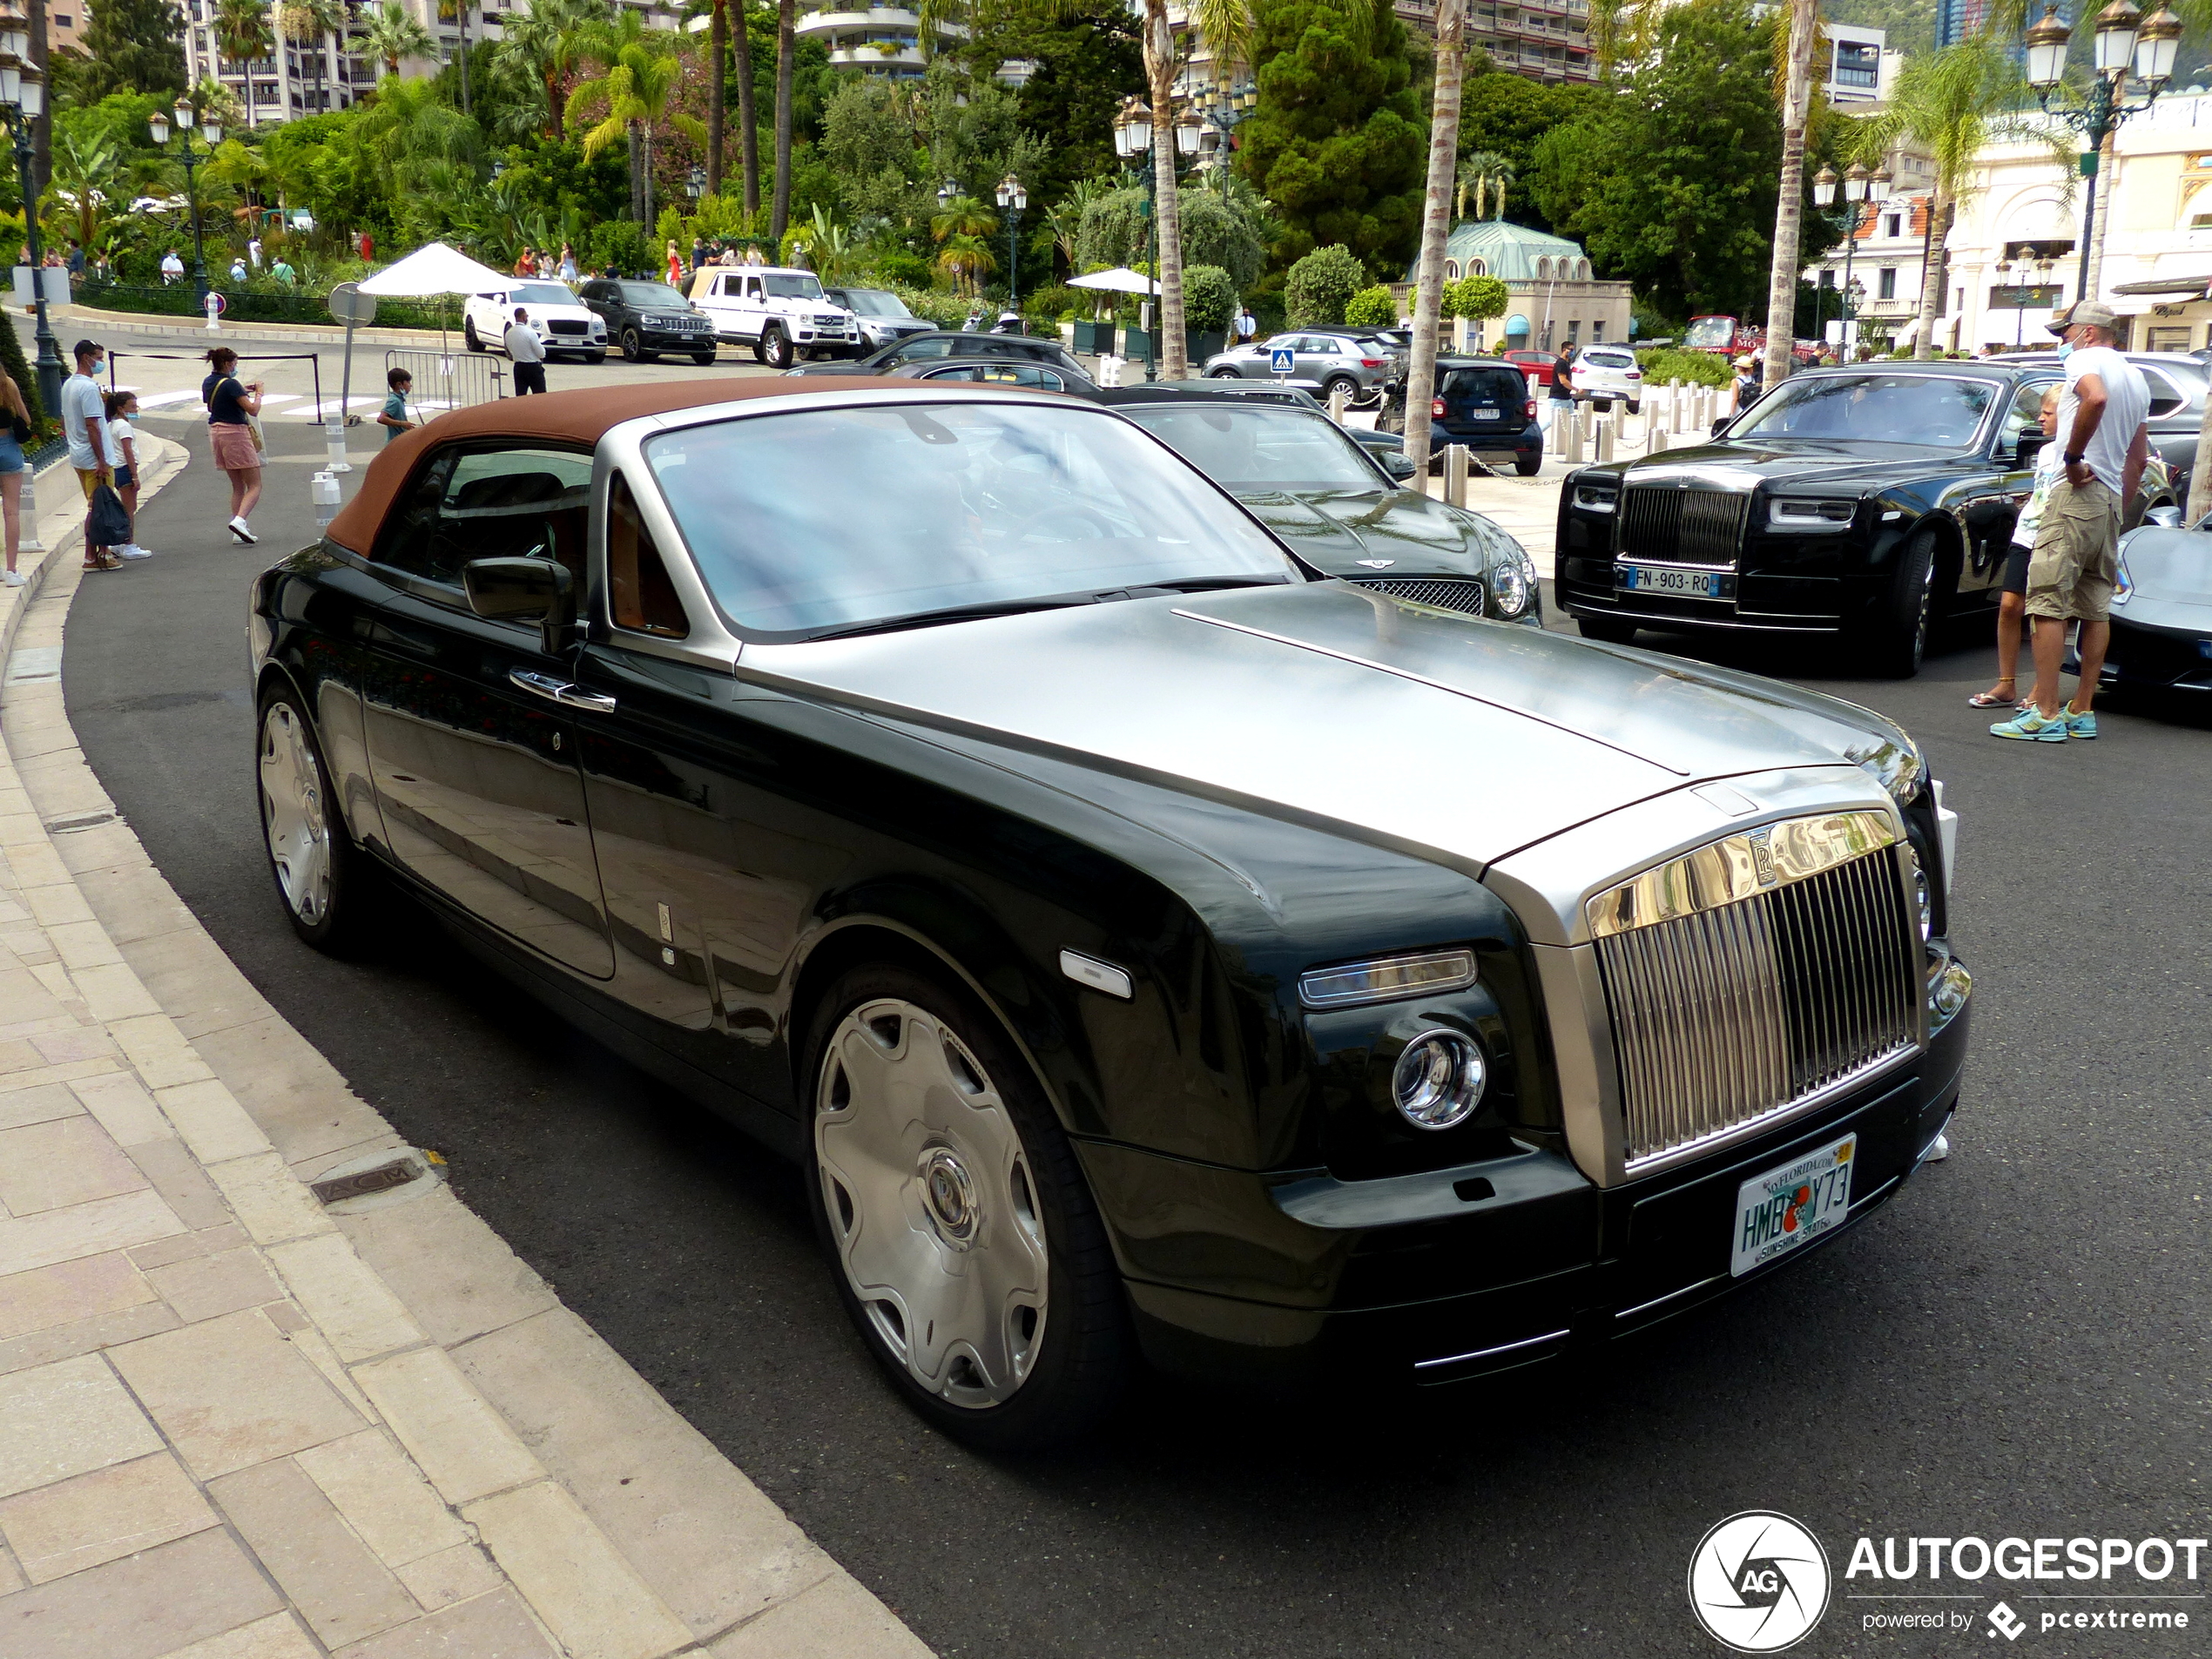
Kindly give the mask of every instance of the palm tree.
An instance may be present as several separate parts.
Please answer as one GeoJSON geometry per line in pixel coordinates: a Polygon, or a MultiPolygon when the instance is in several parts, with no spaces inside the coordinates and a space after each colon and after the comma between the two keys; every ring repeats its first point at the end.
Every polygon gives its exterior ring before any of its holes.
{"type": "Polygon", "coordinates": [[[471,113],[468,56],[467,11],[469,0],[437,0],[437,10],[441,22],[455,22],[459,34],[457,59],[462,89],[462,107],[464,113],[471,113]]]}
{"type": "Polygon", "coordinates": [[[273,57],[275,42],[266,0],[219,0],[215,18],[215,30],[221,54],[245,65],[246,125],[253,125],[256,113],[253,103],[253,64],[273,57]]]}
{"type": "MultiPolygon", "coordinates": [[[[779,240],[788,223],[791,188],[791,159],[792,142],[792,87],[795,47],[795,0],[778,0],[778,23],[774,115],[774,136],[776,179],[771,219],[771,235],[779,240]]],[[[924,38],[932,31],[925,25],[924,38]]]]}
{"type": "Polygon", "coordinates": [[[1430,141],[1422,236],[1414,300],[1413,335],[1407,371],[1405,436],[1407,455],[1425,459],[1430,452],[1430,427],[1446,251],[1449,235],[1453,179],[1460,119],[1465,11],[1462,0],[1440,0],[1435,14],[1436,37],[1430,141]]]}
{"type": "Polygon", "coordinates": [[[583,136],[584,155],[591,158],[618,138],[625,139],[630,150],[632,209],[636,219],[650,232],[654,221],[651,179],[651,141],[655,130],[666,125],[703,145],[706,136],[704,123],[673,108],[685,66],[664,37],[644,30],[636,12],[625,11],[614,30],[604,31],[579,47],[583,55],[602,64],[604,73],[577,86],[571,93],[564,112],[570,127],[604,110],[604,116],[583,136]]]}
{"type": "Polygon", "coordinates": [[[435,57],[436,45],[428,29],[396,0],[386,0],[374,13],[363,33],[362,44],[367,51],[384,62],[387,76],[397,77],[401,59],[412,57],[435,57]]]}
{"type": "Polygon", "coordinates": [[[1457,192],[1457,212],[1463,217],[1467,196],[1473,193],[1477,220],[1490,215],[1490,199],[1495,196],[1495,218],[1501,219],[1506,210],[1507,188],[1517,180],[1517,172],[1510,159],[1494,152],[1470,152],[1460,158],[1457,192]]]}
{"type": "Polygon", "coordinates": [[[1772,244],[1765,347],[1765,383],[1777,386],[1789,371],[1793,339],[1804,191],[1804,158],[1813,86],[1812,61],[1820,27],[1817,0],[1788,0],[1786,51],[1783,78],[1783,148],[1776,226],[1772,244]]]}
{"type": "Polygon", "coordinates": [[[279,26],[286,40],[302,51],[312,50],[314,67],[315,109],[319,112],[326,107],[326,81],[329,61],[327,46],[330,37],[344,27],[344,12],[338,0],[282,0],[278,10],[279,26]]]}
{"type": "Polygon", "coordinates": [[[560,129],[559,80],[577,62],[581,42],[611,25],[612,13],[605,0],[534,0],[529,10],[503,23],[502,39],[494,50],[493,68],[516,93],[529,88],[527,97],[512,97],[496,119],[504,136],[519,138],[536,129],[548,138],[557,138],[560,129]]]}
{"type": "Polygon", "coordinates": [[[757,113],[749,23],[750,0],[725,0],[731,10],[732,37],[735,51],[735,70],[738,90],[738,118],[745,207],[749,222],[759,207],[759,163],[757,113]]]}
{"type": "Polygon", "coordinates": [[[105,205],[129,190],[120,148],[112,135],[80,137],[71,132],[57,131],[55,135],[51,182],[56,191],[68,199],[76,219],[76,238],[89,259],[93,250],[105,205]]]}

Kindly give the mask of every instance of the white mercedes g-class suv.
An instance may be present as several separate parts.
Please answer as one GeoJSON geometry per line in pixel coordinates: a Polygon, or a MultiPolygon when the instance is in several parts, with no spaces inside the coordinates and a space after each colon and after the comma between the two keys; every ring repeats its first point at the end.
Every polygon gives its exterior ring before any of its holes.
{"type": "Polygon", "coordinates": [[[695,272],[689,294],[693,305],[711,318],[719,341],[751,347],[757,360],[784,369],[800,359],[860,355],[866,348],[859,326],[850,313],[829,301],[816,274],[806,270],[772,267],[706,266],[695,272]]]}

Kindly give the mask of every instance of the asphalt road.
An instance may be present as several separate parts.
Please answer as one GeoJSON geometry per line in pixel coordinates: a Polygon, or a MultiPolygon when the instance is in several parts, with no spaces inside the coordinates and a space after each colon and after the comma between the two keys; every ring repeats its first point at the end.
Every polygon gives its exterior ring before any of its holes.
{"type": "MultiPolygon", "coordinates": [[[[992,1461],[922,1430],[873,1373],[811,1239],[792,1170],[502,988],[404,912],[362,961],[334,962],[299,946],[281,919],[258,844],[241,627],[249,577],[273,555],[311,540],[309,428],[276,426],[260,550],[227,545],[222,484],[194,421],[152,425],[191,444],[194,464],[149,508],[140,531],[155,560],[84,582],[67,631],[67,705],[93,766],[170,880],[247,975],[407,1136],[448,1157],[457,1190],[590,1324],[826,1548],[945,1655],[1280,1656],[1714,1653],[1685,1607],[1684,1570],[1700,1535],[1736,1510],[1771,1507],[1802,1519],[1827,1544],[1840,1598],[1800,1653],[1988,1651],[1981,1625],[1953,1635],[1868,1634],[1841,1573],[1856,1535],[2200,1537],[2209,1534],[2207,1001],[2212,900],[2203,828],[2212,800],[2212,730],[2114,711],[2096,744],[2003,745],[1963,701],[1991,672],[1986,637],[1947,641],[1913,682],[1852,680],[1831,662],[1722,648],[1716,655],[1881,707],[1919,734],[1963,817],[1954,933],[1978,978],[1976,1044],[1949,1163],[1932,1167],[1871,1224],[1799,1271],[1575,1370],[1536,1370],[1403,1405],[1341,1397],[1275,1409],[1157,1384],[1096,1443],[1045,1460],[992,1461]]],[[[2030,1636],[2038,1653],[2202,1653],[2212,1603],[2195,1600],[2188,1633],[2030,1636]]],[[[1990,1580],[1955,1603],[1978,1622],[2000,1593],[2026,1611],[2038,1588],[1990,1580]]]]}

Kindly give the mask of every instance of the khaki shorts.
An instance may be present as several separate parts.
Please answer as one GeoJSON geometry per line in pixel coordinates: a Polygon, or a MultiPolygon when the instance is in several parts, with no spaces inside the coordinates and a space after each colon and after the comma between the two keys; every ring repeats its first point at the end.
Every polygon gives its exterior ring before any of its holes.
{"type": "Polygon", "coordinates": [[[2028,569],[2026,610],[2029,616],[2069,620],[2107,621],[2117,577],[2117,546],[2122,510],[2118,495],[2097,480],[2080,487],[2062,480],[2053,489],[2040,523],[2028,569]]]}
{"type": "Polygon", "coordinates": [[[98,484],[104,482],[112,482],[112,475],[107,469],[98,468],[91,469],[73,468],[85,499],[90,501],[98,484]]]}

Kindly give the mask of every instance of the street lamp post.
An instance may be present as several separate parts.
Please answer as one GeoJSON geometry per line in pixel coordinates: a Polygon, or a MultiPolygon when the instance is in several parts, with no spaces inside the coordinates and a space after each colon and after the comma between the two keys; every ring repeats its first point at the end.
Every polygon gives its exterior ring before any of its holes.
{"type": "Polygon", "coordinates": [[[995,197],[998,206],[1008,215],[1009,246],[1009,310],[1018,314],[1018,226],[1028,202],[1027,190],[1014,174],[1010,172],[997,185],[995,197]]]}
{"type": "Polygon", "coordinates": [[[204,259],[203,232],[195,183],[196,168],[210,158],[221,141],[222,125],[212,115],[201,120],[188,98],[179,98],[169,117],[157,111],[149,118],[150,133],[158,147],[167,145],[173,124],[181,142],[178,158],[186,172],[188,205],[192,218],[194,253],[192,273],[196,298],[203,312],[209,292],[204,259]],[[192,142],[192,130],[197,119],[206,150],[196,152],[192,142]]]}
{"type": "MultiPolygon", "coordinates": [[[[1852,161],[1841,179],[1844,199],[1854,209],[1845,238],[1846,262],[1839,293],[1843,307],[1841,316],[1843,360],[1849,361],[1854,342],[1851,326],[1856,318],[1856,307],[1850,298],[1853,285],[1851,272],[1858,234],[1866,201],[1878,203],[1887,199],[1892,178],[1885,168],[1870,172],[1860,163],[1852,161]]],[[[1826,207],[1835,200],[1839,177],[1825,165],[1812,180],[1815,205],[1826,207]]]]}
{"type": "Polygon", "coordinates": [[[1224,78],[1217,82],[1202,105],[1217,138],[1213,152],[1224,202],[1230,199],[1230,165],[1234,148],[1233,132],[1252,111],[1257,103],[1257,86],[1248,78],[1233,84],[1224,78]]]}
{"type": "Polygon", "coordinates": [[[29,46],[29,21],[10,1],[0,11],[0,113],[12,136],[22,201],[25,204],[26,254],[32,273],[37,352],[36,370],[42,408],[50,417],[58,412],[64,367],[56,336],[51,330],[42,263],[44,255],[34,204],[32,129],[44,109],[44,73],[26,58],[29,46]]]}
{"type": "Polygon", "coordinates": [[[2088,288],[2095,217],[2098,158],[2107,138],[2128,118],[2151,107],[2171,78],[2182,23],[2162,0],[2148,19],[2128,0],[2112,0],[2097,17],[2094,35],[2094,69],[2087,91],[2078,105],[2050,112],[2049,98],[2062,84],[2072,30],[2057,15],[2056,0],[2047,0],[2047,12],[2025,35],[2028,78],[2043,108],[2083,135],[2088,146],[2079,165],[2087,182],[2076,300],[2093,299],[2088,288]],[[2143,102],[2133,105],[2123,102],[2130,68],[2144,90],[2143,102]]]}
{"type": "MultiPolygon", "coordinates": [[[[1116,152],[1124,162],[1141,170],[1146,192],[1146,212],[1154,293],[1159,293],[1159,266],[1157,239],[1157,168],[1143,164],[1151,149],[1153,111],[1140,96],[1133,95],[1123,101],[1113,124],[1116,152]]],[[[1198,151],[1203,125],[1196,111],[1187,105],[1179,110],[1172,126],[1177,158],[1188,158],[1198,151]]],[[[1147,354],[1146,380],[1154,380],[1157,349],[1147,354]]]]}

